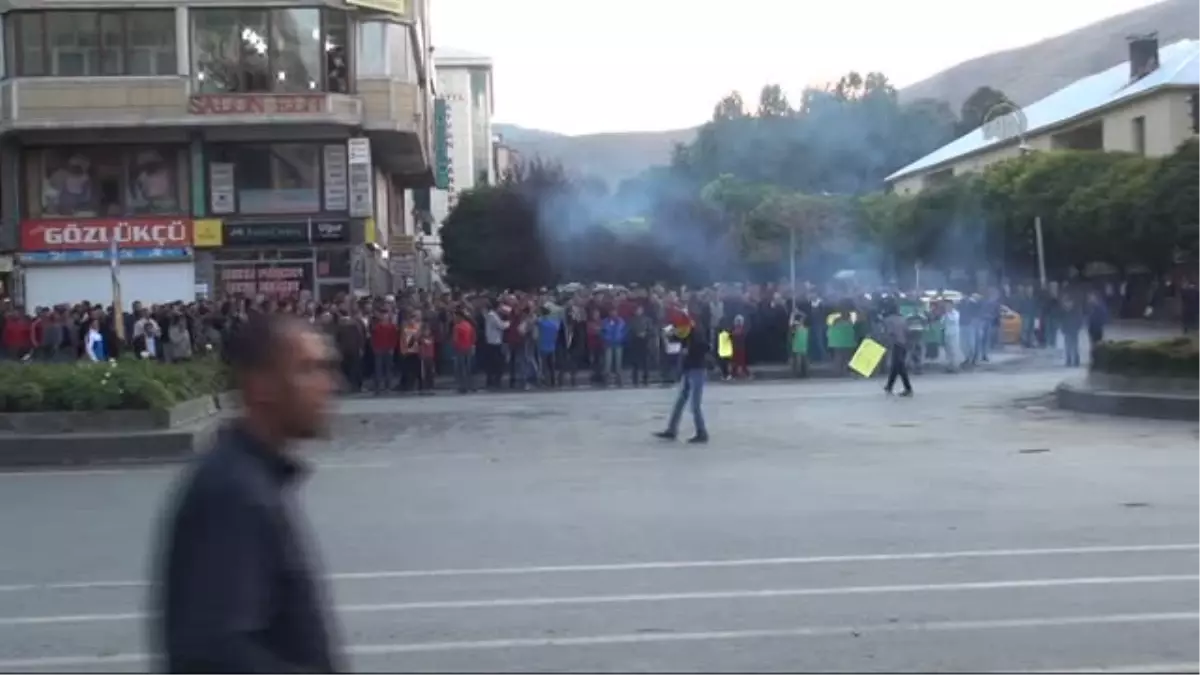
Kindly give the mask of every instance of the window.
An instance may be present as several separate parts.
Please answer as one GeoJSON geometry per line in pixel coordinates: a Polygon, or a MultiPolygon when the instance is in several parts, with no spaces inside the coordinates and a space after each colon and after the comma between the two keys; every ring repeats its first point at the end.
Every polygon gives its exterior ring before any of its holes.
{"type": "Polygon", "coordinates": [[[1144,116],[1140,116],[1132,119],[1132,140],[1133,152],[1140,155],[1144,155],[1146,151],[1146,121],[1144,116]]]}
{"type": "Polygon", "coordinates": [[[96,76],[177,75],[174,10],[137,10],[133,11],[71,11],[19,12],[9,14],[7,38],[15,58],[14,71],[17,76],[96,76]]]}
{"type": "Polygon", "coordinates": [[[358,25],[358,56],[357,63],[359,75],[379,76],[388,75],[387,64],[388,53],[387,46],[387,24],[382,22],[366,22],[358,25]]]}
{"type": "Polygon", "coordinates": [[[324,57],[326,72],[326,80],[329,92],[340,93],[350,93],[349,60],[349,21],[346,13],[333,11],[324,12],[325,24],[324,57]]]}
{"type": "Polygon", "coordinates": [[[238,212],[244,214],[294,214],[321,212],[321,146],[317,144],[271,144],[267,145],[240,145],[216,146],[210,155],[213,163],[232,167],[238,212]]]}
{"type": "Polygon", "coordinates": [[[349,85],[345,59],[348,29],[345,13],[315,8],[267,9],[218,8],[191,10],[193,66],[198,93],[221,93],[347,91],[349,85]]]}
{"type": "Polygon", "coordinates": [[[105,217],[176,214],[181,211],[182,178],[181,164],[184,154],[173,148],[150,146],[96,146],[31,150],[26,155],[26,179],[30,216],[44,218],[65,217],[105,217]]]}
{"type": "Polygon", "coordinates": [[[317,250],[317,276],[322,277],[331,277],[338,278],[351,276],[351,253],[349,249],[321,248],[317,250]]]}

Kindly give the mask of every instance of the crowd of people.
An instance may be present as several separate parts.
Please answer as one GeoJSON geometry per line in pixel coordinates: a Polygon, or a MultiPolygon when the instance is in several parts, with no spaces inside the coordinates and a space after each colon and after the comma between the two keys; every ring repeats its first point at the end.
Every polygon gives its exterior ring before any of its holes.
{"type": "Polygon", "coordinates": [[[1114,300],[1101,292],[1069,287],[992,287],[965,296],[949,291],[899,293],[894,289],[864,289],[845,284],[817,288],[806,283],[795,295],[787,285],[726,284],[702,289],[572,285],[551,290],[493,292],[428,292],[416,289],[384,297],[340,297],[323,304],[304,292],[291,298],[238,296],[149,305],[136,302],[118,319],[111,308],[88,302],[25,310],[12,304],[4,308],[0,338],[6,358],[43,361],[106,360],[123,354],[171,362],[211,353],[220,354],[233,331],[254,312],[280,312],[301,315],[322,327],[336,341],[347,391],[432,391],[439,377],[452,378],[457,391],[573,386],[648,386],[652,381],[671,385],[679,379],[681,351],[670,330],[689,321],[705,334],[711,364],[725,379],[752,378],[752,366],[789,363],[797,377],[805,377],[814,363],[843,374],[861,340],[871,336],[894,346],[900,336],[886,321],[885,308],[896,308],[906,324],[905,352],[915,370],[935,361],[954,371],[986,360],[1000,340],[1002,315],[1016,313],[1021,319],[1019,341],[1024,347],[1053,346],[1060,335],[1067,365],[1079,365],[1079,334],[1101,340],[1114,300]]]}

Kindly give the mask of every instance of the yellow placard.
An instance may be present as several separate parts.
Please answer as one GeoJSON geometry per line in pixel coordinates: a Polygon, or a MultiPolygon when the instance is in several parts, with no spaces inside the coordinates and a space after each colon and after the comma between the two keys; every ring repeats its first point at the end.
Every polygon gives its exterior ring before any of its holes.
{"type": "Polygon", "coordinates": [[[364,218],[364,242],[368,244],[377,244],[377,232],[375,219],[373,217],[364,218]]]}
{"type": "Polygon", "coordinates": [[[731,334],[727,331],[721,331],[718,335],[718,354],[719,358],[726,359],[732,358],[733,354],[733,344],[731,334]]]}
{"type": "Polygon", "coordinates": [[[193,221],[193,245],[197,248],[210,248],[223,246],[223,221],[219,219],[198,219],[193,221]]]}
{"type": "Polygon", "coordinates": [[[877,342],[868,338],[862,342],[849,363],[850,368],[864,377],[871,377],[888,350],[877,342]]]}

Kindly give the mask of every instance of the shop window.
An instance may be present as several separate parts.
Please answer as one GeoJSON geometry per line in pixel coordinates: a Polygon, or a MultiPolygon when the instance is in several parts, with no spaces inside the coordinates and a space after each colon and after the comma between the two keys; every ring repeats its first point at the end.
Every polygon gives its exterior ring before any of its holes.
{"type": "Polygon", "coordinates": [[[174,10],[134,10],[130,11],[68,11],[18,12],[8,15],[6,36],[15,58],[14,71],[17,76],[100,76],[167,75],[177,74],[174,10]]]}
{"type": "Polygon", "coordinates": [[[347,249],[318,249],[317,256],[317,274],[321,277],[338,278],[349,277],[351,273],[351,251],[347,249]]]}
{"type": "Polygon", "coordinates": [[[345,12],[309,8],[268,9],[228,8],[196,9],[191,11],[193,68],[197,92],[202,93],[249,93],[329,91],[347,91],[349,86],[345,57],[348,31],[345,12]]]}
{"type": "Polygon", "coordinates": [[[182,154],[174,148],[150,146],[93,146],[31,150],[26,153],[26,182],[29,194],[29,210],[32,217],[73,217],[77,218],[175,214],[180,212],[183,174],[181,170],[182,154]]]}
{"type": "MultiPolygon", "coordinates": [[[[210,172],[219,165],[222,176],[232,172],[238,212],[245,214],[294,214],[321,212],[321,146],[317,144],[287,144],[245,145],[239,144],[212,147],[210,172]]],[[[223,196],[214,195],[210,202],[225,202],[223,196]]]]}

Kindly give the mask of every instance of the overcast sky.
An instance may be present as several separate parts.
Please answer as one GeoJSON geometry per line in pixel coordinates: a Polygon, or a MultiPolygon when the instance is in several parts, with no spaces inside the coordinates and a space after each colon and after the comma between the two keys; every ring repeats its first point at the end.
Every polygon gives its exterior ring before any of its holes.
{"type": "Polygon", "coordinates": [[[779,83],[792,95],[809,83],[822,83],[851,70],[880,70],[902,87],[969,58],[1034,42],[1154,2],[1150,0],[1009,0],[978,3],[943,0],[670,0],[432,0],[434,44],[490,55],[495,61],[496,120],[568,134],[681,128],[703,123],[720,97],[737,88],[751,101],[764,83],[779,83]]]}

